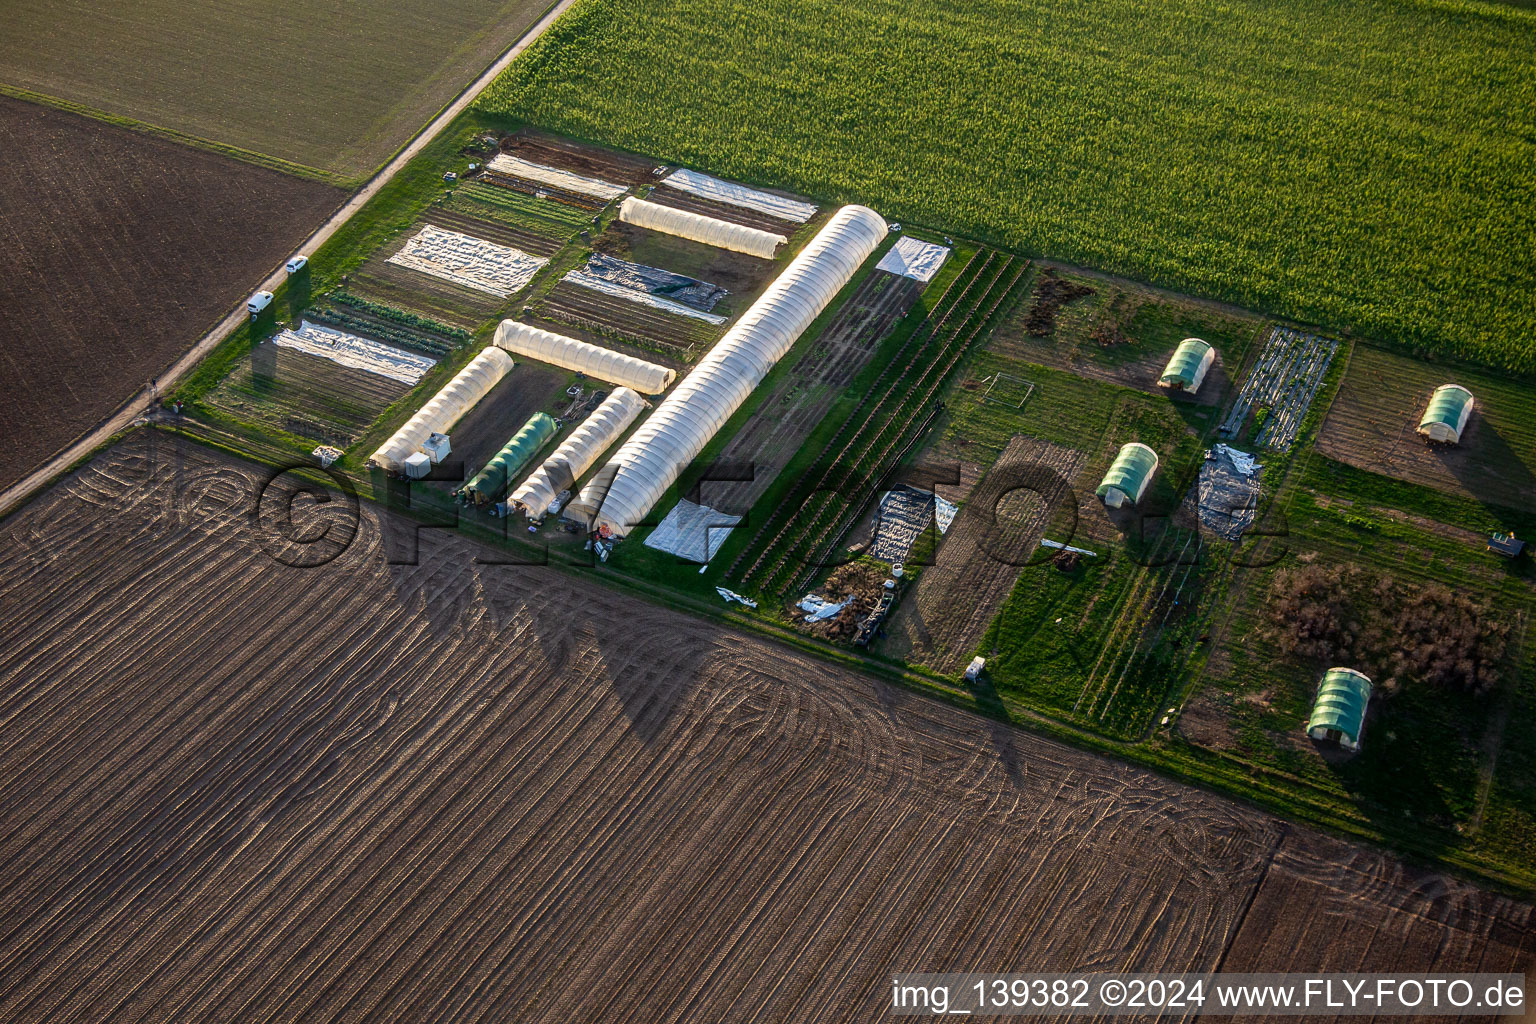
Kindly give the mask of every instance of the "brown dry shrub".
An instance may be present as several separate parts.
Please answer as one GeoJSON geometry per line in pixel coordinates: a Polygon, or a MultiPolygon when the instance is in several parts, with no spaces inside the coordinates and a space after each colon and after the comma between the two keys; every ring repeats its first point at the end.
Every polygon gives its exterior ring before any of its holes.
{"type": "Polygon", "coordinates": [[[1401,585],[1387,575],[1370,573],[1355,566],[1306,564],[1277,572],[1271,584],[1263,635],[1287,656],[1314,664],[1319,669],[1338,664],[1358,668],[1388,690],[1419,683],[1483,693],[1496,683],[1507,640],[1508,626],[1491,615],[1487,606],[1438,583],[1401,585]]]}

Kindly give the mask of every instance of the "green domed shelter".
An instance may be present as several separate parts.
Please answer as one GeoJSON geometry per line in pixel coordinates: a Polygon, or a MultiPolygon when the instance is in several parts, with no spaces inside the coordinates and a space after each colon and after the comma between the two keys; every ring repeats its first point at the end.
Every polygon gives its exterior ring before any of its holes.
{"type": "Polygon", "coordinates": [[[1134,505],[1140,501],[1159,464],[1158,455],[1147,445],[1133,441],[1122,447],[1096,490],[1096,494],[1109,508],[1119,508],[1126,504],[1134,505]]]}
{"type": "Polygon", "coordinates": [[[1307,727],[1308,736],[1315,740],[1337,743],[1342,748],[1352,751],[1359,749],[1364,721],[1372,690],[1372,682],[1367,676],[1353,669],[1336,667],[1328,670],[1319,685],[1313,709],[1307,727]]]}
{"type": "Polygon", "coordinates": [[[1418,432],[1431,442],[1458,444],[1475,405],[1471,391],[1459,385],[1445,384],[1436,389],[1427,405],[1418,427],[1418,432]]]}
{"type": "Polygon", "coordinates": [[[507,490],[516,476],[535,454],[557,431],[557,423],[546,413],[540,412],[533,415],[527,422],[463,489],[463,494],[477,505],[499,499],[507,490]]]}
{"type": "Polygon", "coordinates": [[[1197,391],[1214,359],[1215,350],[1209,343],[1197,338],[1186,338],[1179,344],[1170,358],[1158,382],[1160,387],[1192,393],[1197,391]]]}

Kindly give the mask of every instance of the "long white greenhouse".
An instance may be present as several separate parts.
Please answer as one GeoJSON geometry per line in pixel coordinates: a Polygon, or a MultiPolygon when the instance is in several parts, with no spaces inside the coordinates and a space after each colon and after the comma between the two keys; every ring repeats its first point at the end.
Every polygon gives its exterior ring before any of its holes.
{"type": "Polygon", "coordinates": [[[606,525],[616,536],[624,536],[641,520],[817,316],[822,312],[887,234],[886,222],[874,211],[862,206],[843,206],[806,247],[618,451],[566,511],[595,528],[606,525]]]}
{"type": "Polygon", "coordinates": [[[514,362],[501,348],[489,347],[481,352],[436,394],[371,456],[370,461],[389,472],[400,472],[407,458],[418,451],[421,445],[435,432],[447,433],[448,428],[490,391],[513,368],[514,362]]]}
{"type": "Polygon", "coordinates": [[[543,517],[560,491],[571,487],[623,433],[645,408],[645,402],[637,392],[626,387],[619,387],[614,390],[572,433],[510,496],[509,502],[532,519],[543,517]]]}
{"type": "Polygon", "coordinates": [[[787,242],[787,238],[782,235],[630,197],[620,205],[620,218],[623,222],[700,242],[709,245],[772,260],[779,246],[787,242]]]}
{"type": "Polygon", "coordinates": [[[495,332],[494,345],[501,349],[589,375],[598,379],[648,394],[660,394],[677,378],[674,370],[606,348],[550,332],[511,320],[503,320],[495,332]]]}

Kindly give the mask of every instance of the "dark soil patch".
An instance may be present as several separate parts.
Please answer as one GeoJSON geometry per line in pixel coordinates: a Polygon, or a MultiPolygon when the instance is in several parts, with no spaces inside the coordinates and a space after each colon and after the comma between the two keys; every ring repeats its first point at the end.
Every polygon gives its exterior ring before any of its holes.
{"type": "Polygon", "coordinates": [[[1059,277],[1053,268],[1048,267],[1041,272],[1035,288],[1033,302],[1026,320],[1026,329],[1031,336],[1046,337],[1054,333],[1057,311],[1066,303],[1097,292],[1093,287],[1059,277]]]}
{"type": "MultiPolygon", "coordinates": [[[[564,371],[518,359],[513,369],[449,431],[452,449],[451,460],[464,466],[464,480],[468,479],[488,462],[534,414],[543,411],[555,416],[566,404],[565,389],[570,374],[564,371]]],[[[540,454],[548,454],[554,446],[547,446],[540,454]]],[[[447,486],[457,487],[463,480],[447,486]]]]}
{"type": "Polygon", "coordinates": [[[182,354],[345,197],[336,189],[43,107],[0,96],[0,136],[5,139],[0,178],[0,361],[9,394],[0,418],[10,442],[0,457],[0,484],[12,483],[101,421],[182,354]]]}
{"type": "Polygon", "coordinates": [[[656,163],[647,157],[621,153],[575,140],[529,129],[525,129],[502,140],[501,150],[529,161],[570,171],[620,184],[640,184],[652,179],[656,163]]]}

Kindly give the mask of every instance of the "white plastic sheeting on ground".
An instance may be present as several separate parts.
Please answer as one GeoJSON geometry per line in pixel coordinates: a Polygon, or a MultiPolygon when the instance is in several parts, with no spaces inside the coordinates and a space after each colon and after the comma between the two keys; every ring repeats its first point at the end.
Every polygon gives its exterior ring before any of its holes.
{"type": "Polygon", "coordinates": [[[1223,455],[1230,459],[1236,472],[1244,476],[1253,476],[1261,468],[1252,454],[1243,452],[1225,444],[1218,443],[1215,447],[1215,452],[1219,455],[1223,455]]]}
{"type": "Polygon", "coordinates": [[[716,325],[725,324],[727,317],[707,312],[643,291],[621,285],[605,279],[596,277],[580,269],[569,271],[562,279],[566,282],[619,298],[646,305],[670,313],[699,320],[716,325]]]}
{"type": "Polygon", "coordinates": [[[886,224],[877,213],[863,206],[847,206],[838,211],[812,240],[620,449],[605,467],[567,508],[567,517],[581,517],[594,527],[605,526],[621,538],[637,525],[808,326],[824,310],[886,236],[886,224]]]}
{"type": "Polygon", "coordinates": [[[645,403],[638,393],[624,386],[615,389],[509,497],[508,502],[534,520],[548,512],[560,491],[575,487],[575,483],[623,433],[644,409],[645,403]]]}
{"type": "Polygon", "coordinates": [[[833,617],[843,610],[853,600],[851,596],[838,603],[828,601],[815,594],[808,594],[798,603],[798,607],[803,611],[807,612],[804,622],[811,623],[818,622],[833,617]]]}
{"type": "Polygon", "coordinates": [[[882,258],[877,265],[878,269],[910,278],[925,283],[933,279],[951,251],[948,247],[927,242],[904,235],[882,258]]]}
{"type": "Polygon", "coordinates": [[[1039,546],[1079,554],[1090,557],[1098,557],[1096,552],[1083,548],[1071,546],[1058,541],[1047,539],[1042,539],[1039,546]]]}
{"type": "Polygon", "coordinates": [[[753,210],[791,222],[803,223],[816,214],[817,207],[812,204],[765,192],[699,172],[680,168],[662,180],[666,185],[710,200],[753,210]]]}
{"type": "Polygon", "coordinates": [[[607,382],[628,387],[646,394],[660,394],[675,380],[676,374],[672,369],[599,346],[510,320],[503,320],[495,332],[494,343],[499,348],[567,369],[577,371],[607,382]]]}
{"type": "Polygon", "coordinates": [[[718,302],[728,294],[727,290],[715,284],[652,266],[627,261],[602,253],[593,253],[582,268],[587,274],[621,286],[666,298],[705,312],[710,312],[718,302]]]}
{"type": "Polygon", "coordinates": [[[936,525],[941,534],[947,533],[958,513],[960,507],[936,494],[934,494],[934,512],[936,525]]]}
{"type": "Polygon", "coordinates": [[[746,597],[728,589],[721,587],[715,587],[717,594],[728,603],[734,602],[742,604],[748,608],[757,609],[758,603],[754,600],[746,597]]]}
{"type": "Polygon", "coordinates": [[[276,345],[326,359],[343,366],[375,374],[413,386],[436,364],[436,360],[431,357],[370,339],[359,337],[332,327],[303,321],[297,330],[283,330],[273,339],[276,345]]]}
{"type": "Polygon", "coordinates": [[[458,285],[506,298],[526,285],[548,259],[530,255],[519,250],[432,225],[425,225],[388,262],[424,273],[458,285]]]}
{"type": "Polygon", "coordinates": [[[772,259],[779,245],[788,242],[785,236],[630,197],[620,206],[620,219],[626,223],[766,259],[772,259]]]}
{"type": "Polygon", "coordinates": [[[732,528],[741,521],[741,517],[728,514],[681,498],[669,513],[644,541],[645,546],[672,554],[687,561],[704,565],[716,554],[727,538],[732,528]]]}
{"type": "Polygon", "coordinates": [[[445,432],[465,413],[490,391],[514,366],[513,360],[503,351],[493,346],[482,351],[378,449],[373,454],[370,461],[388,471],[399,472],[409,456],[418,451],[433,433],[445,432]]]}
{"type": "Polygon", "coordinates": [[[626,192],[628,187],[599,179],[539,164],[506,154],[501,154],[491,159],[487,167],[494,172],[538,182],[563,190],[610,200],[626,192]]]}

